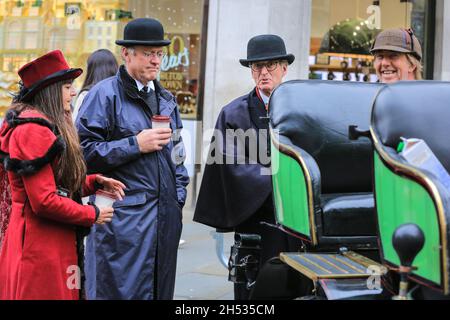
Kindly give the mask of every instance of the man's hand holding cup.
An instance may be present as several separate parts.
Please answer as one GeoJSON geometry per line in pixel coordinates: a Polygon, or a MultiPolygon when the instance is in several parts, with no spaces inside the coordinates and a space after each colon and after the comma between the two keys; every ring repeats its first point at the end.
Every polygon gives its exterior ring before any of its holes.
{"type": "Polygon", "coordinates": [[[170,118],[166,116],[152,116],[152,129],[146,129],[140,132],[137,136],[137,140],[141,153],[148,153],[162,150],[164,146],[170,142],[172,131],[170,127],[170,118]]]}

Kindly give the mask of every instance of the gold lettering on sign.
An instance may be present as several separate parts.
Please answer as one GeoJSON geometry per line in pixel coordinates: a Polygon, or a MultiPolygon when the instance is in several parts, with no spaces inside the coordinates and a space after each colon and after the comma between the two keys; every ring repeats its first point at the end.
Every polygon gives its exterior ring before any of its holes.
{"type": "Polygon", "coordinates": [[[160,81],[161,83],[166,89],[171,90],[181,90],[183,87],[183,73],[179,72],[165,72],[160,74],[160,81]]]}

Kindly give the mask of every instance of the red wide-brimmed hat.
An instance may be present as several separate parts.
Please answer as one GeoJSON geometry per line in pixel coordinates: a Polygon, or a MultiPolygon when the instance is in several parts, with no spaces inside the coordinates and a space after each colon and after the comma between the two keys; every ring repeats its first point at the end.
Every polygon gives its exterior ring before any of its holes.
{"type": "Polygon", "coordinates": [[[25,102],[29,100],[40,90],[56,82],[64,80],[74,79],[81,75],[83,71],[79,68],[70,68],[63,55],[60,50],[54,50],[28,63],[19,69],[18,73],[22,81],[23,85],[20,100],[25,102]]]}

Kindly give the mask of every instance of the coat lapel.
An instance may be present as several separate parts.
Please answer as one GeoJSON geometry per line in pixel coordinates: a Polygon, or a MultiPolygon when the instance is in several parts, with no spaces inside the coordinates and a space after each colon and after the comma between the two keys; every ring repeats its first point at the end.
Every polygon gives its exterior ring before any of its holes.
{"type": "Polygon", "coordinates": [[[250,117],[254,125],[259,129],[264,129],[268,130],[269,127],[268,122],[268,115],[264,104],[258,97],[256,93],[256,87],[249,95],[249,103],[248,110],[249,108],[250,117]]]}
{"type": "Polygon", "coordinates": [[[155,86],[155,91],[157,95],[159,102],[159,104],[160,114],[164,116],[170,116],[177,105],[172,94],[170,92],[163,88],[159,82],[155,80],[154,82],[155,86]]]}
{"type": "Polygon", "coordinates": [[[267,155],[270,156],[270,144],[268,131],[269,129],[269,120],[267,111],[264,104],[256,94],[256,87],[249,95],[249,103],[248,107],[250,115],[250,118],[254,125],[258,130],[259,132],[257,136],[258,144],[258,148],[263,147],[267,155]],[[262,142],[261,139],[265,139],[262,142]]]}

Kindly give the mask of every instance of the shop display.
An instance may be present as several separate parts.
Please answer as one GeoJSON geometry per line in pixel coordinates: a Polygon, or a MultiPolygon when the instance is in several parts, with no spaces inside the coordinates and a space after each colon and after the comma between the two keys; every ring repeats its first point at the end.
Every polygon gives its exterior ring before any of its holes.
{"type": "MultiPolygon", "coordinates": [[[[93,51],[103,48],[112,51],[121,62],[120,47],[115,44],[115,40],[121,38],[125,24],[133,18],[151,17],[160,20],[166,31],[166,38],[172,40],[172,44],[168,47],[168,51],[161,64],[160,80],[165,88],[172,92],[179,102],[182,118],[196,119],[201,115],[197,115],[197,87],[200,71],[201,35],[204,4],[202,0],[48,0],[44,1],[34,0],[0,0],[0,114],[11,103],[11,95],[7,92],[14,89],[14,83],[17,84],[17,70],[23,65],[48,51],[56,49],[63,51],[70,65],[85,68],[87,58],[93,51]]],[[[83,81],[82,77],[74,84],[79,88],[83,81]]]]}
{"type": "MultiPolygon", "coordinates": [[[[425,0],[407,1],[390,1],[350,0],[330,0],[326,1],[312,0],[312,18],[310,48],[310,78],[319,79],[373,82],[377,81],[373,64],[373,58],[370,53],[371,45],[377,34],[381,31],[388,28],[413,28],[423,46],[427,45],[425,22],[427,18],[428,8],[425,0]],[[393,16],[393,12],[398,13],[393,16]]],[[[424,67],[426,72],[427,62],[424,58],[424,67]]]]}

